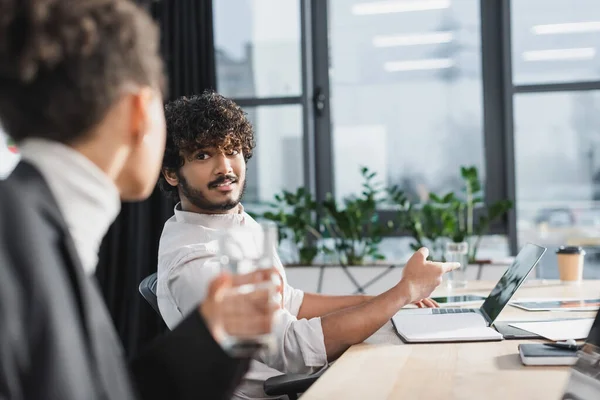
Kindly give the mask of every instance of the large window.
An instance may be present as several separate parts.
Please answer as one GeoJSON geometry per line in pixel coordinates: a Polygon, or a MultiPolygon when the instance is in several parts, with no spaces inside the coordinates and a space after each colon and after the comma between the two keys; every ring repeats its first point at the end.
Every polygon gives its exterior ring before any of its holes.
{"type": "Polygon", "coordinates": [[[275,194],[284,189],[293,191],[304,185],[302,139],[303,135],[302,108],[298,105],[246,107],[249,118],[255,129],[255,135],[258,145],[254,152],[254,158],[248,162],[248,180],[245,197],[245,201],[251,203],[271,202],[275,194]]]}
{"type": "Polygon", "coordinates": [[[254,158],[249,161],[248,166],[245,202],[252,208],[258,204],[272,201],[274,194],[284,189],[295,190],[304,184],[304,132],[302,88],[302,68],[300,0],[219,0],[213,2],[214,12],[214,32],[217,84],[217,90],[222,94],[235,100],[247,113],[254,127],[257,146],[254,158]]]}
{"type": "MultiPolygon", "coordinates": [[[[485,257],[500,257],[530,241],[550,247],[549,256],[543,259],[543,277],[556,277],[551,252],[563,244],[583,244],[590,255],[600,248],[600,21],[600,1],[596,0],[246,0],[214,0],[218,90],[238,101],[247,110],[255,126],[258,146],[255,159],[249,164],[248,201],[258,203],[271,200],[275,192],[304,185],[321,200],[331,191],[338,200],[361,191],[360,166],[370,167],[386,185],[398,185],[416,201],[430,192],[457,191],[460,185],[459,166],[476,165],[485,184],[486,204],[507,198],[515,201],[514,211],[492,227],[495,235],[484,238],[485,257]]],[[[409,253],[406,239],[387,239],[381,249],[393,259],[400,259],[409,253]]],[[[586,268],[586,277],[600,275],[600,268],[586,268]]],[[[586,259],[586,265],[596,263],[594,255],[586,259]]]]}
{"type": "Polygon", "coordinates": [[[600,154],[600,92],[559,92],[551,93],[522,94],[515,97],[515,153],[517,177],[517,192],[519,239],[521,245],[529,241],[553,246],[600,241],[600,154]]]}
{"type": "Polygon", "coordinates": [[[513,76],[515,84],[551,83],[577,81],[595,80],[600,78],[600,1],[596,0],[512,0],[511,7],[513,76]]]}
{"type": "Polygon", "coordinates": [[[226,96],[236,98],[267,98],[293,96],[299,96],[301,92],[300,6],[298,0],[214,0],[214,16],[217,77],[217,86],[220,93],[226,96]]]}
{"type": "MultiPolygon", "coordinates": [[[[584,276],[598,278],[600,274],[598,258],[600,254],[600,17],[600,2],[592,0],[512,0],[511,8],[514,135],[517,236],[519,246],[531,242],[547,246],[551,254],[561,245],[582,245],[588,251],[584,276]]],[[[557,278],[556,258],[553,254],[542,260],[542,277],[557,278]]]]}
{"type": "Polygon", "coordinates": [[[377,172],[381,180],[389,185],[398,185],[415,199],[430,191],[440,192],[459,189],[459,166],[464,165],[477,165],[481,175],[485,175],[483,155],[480,19],[478,0],[442,1],[406,1],[402,2],[351,0],[330,0],[329,5],[329,24],[331,67],[330,72],[335,194],[338,199],[362,191],[359,167],[364,165],[377,172]]]}

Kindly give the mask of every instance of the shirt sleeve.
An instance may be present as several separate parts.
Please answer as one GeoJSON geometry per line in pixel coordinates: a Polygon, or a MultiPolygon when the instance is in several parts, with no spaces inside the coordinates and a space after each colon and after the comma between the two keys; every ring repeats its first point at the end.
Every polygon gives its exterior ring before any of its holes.
{"type": "Polygon", "coordinates": [[[171,268],[166,278],[166,286],[169,295],[179,311],[181,319],[200,303],[204,300],[208,292],[208,288],[213,279],[220,273],[220,265],[214,256],[209,256],[205,253],[191,254],[180,261],[176,267],[171,268]]]}
{"type": "Polygon", "coordinates": [[[284,309],[280,310],[275,314],[273,324],[274,346],[268,351],[259,352],[257,358],[270,367],[286,373],[310,373],[315,372],[327,364],[327,359],[323,332],[320,318],[306,319],[296,319],[304,298],[304,292],[289,285],[281,262],[278,257],[276,267],[280,272],[284,281],[284,309]]]}
{"type": "Polygon", "coordinates": [[[302,290],[294,288],[288,284],[286,279],[284,287],[284,305],[285,309],[289,311],[292,316],[297,317],[304,297],[304,293],[302,290]]]}
{"type": "Polygon", "coordinates": [[[292,316],[297,317],[304,297],[304,293],[302,290],[294,288],[288,284],[286,273],[282,263],[279,257],[277,256],[275,266],[283,278],[284,284],[283,296],[284,302],[284,308],[289,311],[292,316]]]}
{"type": "Polygon", "coordinates": [[[323,332],[320,318],[306,319],[299,320],[288,311],[284,309],[278,311],[274,316],[272,332],[275,338],[272,348],[259,352],[256,358],[270,367],[286,373],[310,373],[315,372],[327,364],[327,359],[323,332]]]}

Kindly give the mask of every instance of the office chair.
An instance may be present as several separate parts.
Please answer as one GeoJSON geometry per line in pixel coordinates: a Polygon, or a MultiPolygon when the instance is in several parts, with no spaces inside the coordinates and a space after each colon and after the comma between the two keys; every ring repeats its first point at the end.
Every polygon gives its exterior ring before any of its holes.
{"type": "Polygon", "coordinates": [[[266,394],[270,396],[276,396],[287,395],[289,400],[297,400],[299,395],[306,391],[326,370],[329,367],[325,367],[314,374],[285,374],[269,378],[264,382],[263,387],[266,394]]]}
{"type": "Polygon", "coordinates": [[[139,286],[139,291],[143,298],[149,303],[156,313],[160,314],[160,313],[157,301],[157,275],[158,274],[154,273],[143,279],[139,286]]]}
{"type": "MultiPolygon", "coordinates": [[[[304,392],[322,375],[326,368],[323,369],[313,374],[284,374],[267,379],[264,383],[264,390],[267,395],[287,395],[290,400],[294,400],[298,399],[298,394],[304,392]]],[[[142,296],[160,316],[157,300],[157,274],[154,273],[143,279],[139,286],[139,291],[142,296]]]]}

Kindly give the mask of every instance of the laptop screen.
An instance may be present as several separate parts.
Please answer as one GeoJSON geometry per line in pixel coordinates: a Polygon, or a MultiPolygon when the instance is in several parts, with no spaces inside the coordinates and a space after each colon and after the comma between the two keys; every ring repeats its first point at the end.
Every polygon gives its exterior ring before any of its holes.
{"type": "Polygon", "coordinates": [[[595,319],[587,339],[586,343],[591,344],[597,347],[600,347],[600,311],[598,311],[595,319]]]}
{"type": "Polygon", "coordinates": [[[575,365],[571,369],[571,374],[562,398],[564,400],[570,399],[587,400],[596,400],[600,398],[600,310],[597,314],[587,339],[581,351],[578,352],[578,359],[575,365]]]}
{"type": "Polygon", "coordinates": [[[526,244],[517,255],[513,263],[507,270],[482,305],[481,309],[489,318],[488,323],[493,323],[503,309],[537,263],[545,252],[546,248],[531,244],[526,244]]]}

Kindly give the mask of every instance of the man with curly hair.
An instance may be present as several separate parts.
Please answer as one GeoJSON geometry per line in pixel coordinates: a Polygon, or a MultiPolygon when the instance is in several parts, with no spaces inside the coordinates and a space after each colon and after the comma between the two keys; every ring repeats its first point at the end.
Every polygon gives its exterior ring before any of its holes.
{"type": "Polygon", "coordinates": [[[252,157],[255,144],[252,126],[243,112],[230,101],[213,92],[206,92],[203,96],[177,100],[166,105],[166,112],[173,134],[168,136],[162,168],[169,172],[160,178],[159,183],[163,191],[181,202],[182,210],[205,214],[228,214],[240,203],[245,187],[246,164],[252,157]],[[215,174],[202,163],[193,161],[207,161],[219,154],[228,155],[222,161],[231,163],[225,174],[215,174]],[[205,182],[209,182],[207,186],[201,185],[205,182]],[[198,152],[199,148],[205,151],[198,152]]]}
{"type": "MultiPolygon", "coordinates": [[[[178,99],[166,105],[167,140],[160,186],[166,193],[179,201],[175,208],[175,215],[166,222],[160,241],[158,265],[158,301],[162,317],[170,328],[175,326],[192,306],[204,298],[210,278],[219,272],[217,237],[220,231],[238,226],[257,226],[256,222],[245,212],[241,202],[246,181],[246,164],[251,159],[255,145],[253,129],[244,112],[231,100],[208,90],[201,95],[178,99]]],[[[273,322],[273,331],[277,345],[275,351],[258,353],[244,382],[235,392],[235,398],[246,399],[266,398],[262,385],[265,379],[283,373],[308,373],[316,371],[337,358],[351,345],[362,342],[385,324],[401,307],[415,302],[422,306],[436,306],[427,296],[440,284],[443,273],[457,267],[454,263],[438,263],[426,261],[428,251],[424,248],[415,253],[405,267],[401,281],[391,289],[378,296],[328,296],[303,292],[290,286],[287,282],[285,272],[279,259],[274,263],[283,280],[283,305],[273,322]]]]}

